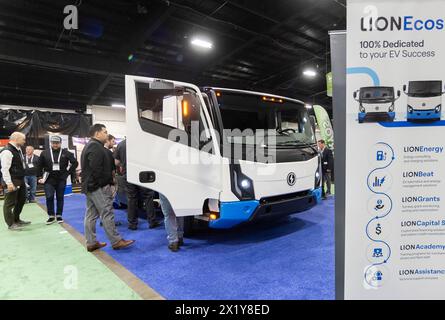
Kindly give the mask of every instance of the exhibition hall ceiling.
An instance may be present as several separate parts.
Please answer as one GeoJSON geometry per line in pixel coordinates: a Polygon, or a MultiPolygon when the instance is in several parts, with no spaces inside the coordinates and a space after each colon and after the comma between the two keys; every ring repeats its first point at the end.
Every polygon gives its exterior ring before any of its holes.
{"type": "Polygon", "coordinates": [[[330,69],[329,42],[328,31],[345,29],[346,19],[345,0],[277,0],[232,0],[199,0],[146,1],[140,0],[73,0],[69,1],[37,0],[1,0],[0,8],[0,104],[6,104],[77,109],[84,109],[87,104],[98,104],[103,105],[124,104],[124,74],[131,74],[179,80],[202,85],[219,86],[269,92],[298,98],[310,104],[318,103],[330,107],[330,99],[326,97],[326,71],[330,69]],[[79,20],[78,29],[66,30],[63,23],[66,16],[63,12],[66,5],[77,5],[79,20]],[[307,70],[315,72],[315,76],[303,75],[307,70]]]}

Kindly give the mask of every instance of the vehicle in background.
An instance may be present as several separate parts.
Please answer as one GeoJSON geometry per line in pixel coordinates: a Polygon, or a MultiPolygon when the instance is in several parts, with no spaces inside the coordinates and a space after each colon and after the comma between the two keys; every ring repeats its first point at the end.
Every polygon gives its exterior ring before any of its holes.
{"type": "Polygon", "coordinates": [[[440,120],[441,116],[443,88],[441,79],[434,81],[410,81],[407,87],[405,84],[402,89],[407,96],[407,120],[410,121],[422,120],[427,121],[433,121],[440,120]]]}
{"type": "Polygon", "coordinates": [[[303,102],[289,98],[256,92],[208,87],[200,89],[192,84],[173,81],[133,76],[126,76],[127,166],[128,180],[132,183],[160,192],[168,198],[177,216],[186,216],[186,228],[190,229],[194,220],[203,221],[212,228],[230,228],[243,223],[265,217],[283,216],[310,209],[321,200],[321,166],[313,127],[303,102]],[[258,133],[265,130],[269,131],[260,144],[253,142],[258,133]],[[243,150],[227,155],[225,150],[243,150]],[[258,150],[267,156],[258,156],[258,150]]]}
{"type": "Polygon", "coordinates": [[[395,102],[401,95],[400,91],[397,91],[397,97],[395,96],[393,87],[374,86],[372,87],[363,87],[354,92],[353,96],[356,101],[359,102],[359,108],[358,119],[359,123],[370,122],[392,122],[395,118],[395,102]]]}

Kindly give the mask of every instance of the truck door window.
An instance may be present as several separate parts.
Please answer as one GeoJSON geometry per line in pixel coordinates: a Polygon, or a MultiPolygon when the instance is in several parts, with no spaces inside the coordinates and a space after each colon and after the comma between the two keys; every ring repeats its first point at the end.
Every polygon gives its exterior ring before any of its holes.
{"type": "Polygon", "coordinates": [[[145,131],[167,139],[172,130],[176,129],[185,132],[188,136],[188,145],[199,148],[210,139],[209,130],[207,130],[207,134],[202,132],[209,128],[204,115],[199,97],[195,92],[187,88],[179,88],[151,89],[147,83],[142,83],[136,82],[137,104],[141,128],[145,131]],[[193,132],[193,123],[196,122],[199,134],[198,138],[193,132]],[[205,137],[204,141],[199,141],[199,137],[205,137]]]}

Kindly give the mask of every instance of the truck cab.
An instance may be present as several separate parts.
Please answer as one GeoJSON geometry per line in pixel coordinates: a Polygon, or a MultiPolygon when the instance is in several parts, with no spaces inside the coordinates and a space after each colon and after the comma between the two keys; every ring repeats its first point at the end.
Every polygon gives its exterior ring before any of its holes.
{"type": "Polygon", "coordinates": [[[127,175],[130,182],[162,193],[170,202],[177,216],[184,216],[189,220],[203,220],[212,228],[229,228],[260,218],[287,215],[310,209],[321,201],[321,167],[314,131],[307,110],[302,102],[291,98],[256,92],[214,87],[199,88],[192,84],[168,80],[131,76],[126,76],[127,148],[127,175]]]}
{"type": "Polygon", "coordinates": [[[359,108],[358,119],[359,123],[370,122],[390,122],[394,121],[395,115],[395,102],[401,95],[400,91],[397,92],[397,97],[395,96],[393,87],[373,86],[375,87],[363,87],[353,93],[354,98],[359,104],[359,108]]]}
{"type": "Polygon", "coordinates": [[[443,88],[441,80],[436,80],[434,81],[409,81],[408,86],[404,85],[403,90],[407,97],[407,121],[436,121],[441,119],[441,116],[443,88]]]}

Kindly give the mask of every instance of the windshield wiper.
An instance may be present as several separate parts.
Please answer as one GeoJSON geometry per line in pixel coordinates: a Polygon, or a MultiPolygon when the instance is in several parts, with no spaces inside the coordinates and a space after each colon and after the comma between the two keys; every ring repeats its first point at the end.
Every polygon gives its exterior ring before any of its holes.
{"type": "Polygon", "coordinates": [[[310,146],[310,144],[302,142],[292,141],[287,141],[285,142],[278,143],[275,145],[280,146],[293,146],[302,147],[306,147],[310,146]]]}
{"type": "Polygon", "coordinates": [[[281,146],[285,146],[301,148],[311,148],[311,149],[314,153],[318,153],[319,151],[314,147],[312,143],[308,143],[293,141],[285,141],[287,142],[277,143],[276,145],[277,147],[281,146]]]}

